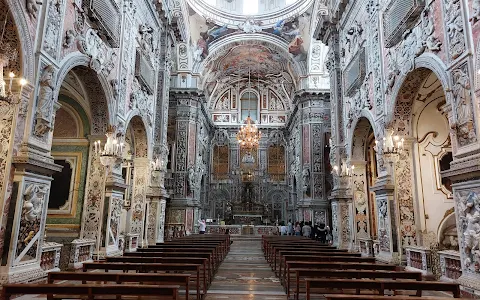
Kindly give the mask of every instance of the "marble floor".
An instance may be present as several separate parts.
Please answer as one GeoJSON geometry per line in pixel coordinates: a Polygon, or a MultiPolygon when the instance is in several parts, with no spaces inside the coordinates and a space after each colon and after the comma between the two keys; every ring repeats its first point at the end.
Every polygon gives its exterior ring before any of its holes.
{"type": "Polygon", "coordinates": [[[287,298],[283,288],[264,258],[261,246],[261,237],[232,237],[233,243],[230,251],[220,267],[207,293],[206,300],[222,299],[237,300],[249,299],[250,300],[258,299],[269,300],[286,300],[287,298]]]}

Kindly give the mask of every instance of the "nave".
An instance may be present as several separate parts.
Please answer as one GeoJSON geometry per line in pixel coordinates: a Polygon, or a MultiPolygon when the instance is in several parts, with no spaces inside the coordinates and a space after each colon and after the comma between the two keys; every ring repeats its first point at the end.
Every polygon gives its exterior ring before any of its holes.
{"type": "Polygon", "coordinates": [[[333,300],[348,299],[388,299],[393,300],[438,299],[460,298],[460,287],[456,283],[429,281],[419,272],[406,271],[395,265],[378,262],[374,258],[362,257],[360,253],[343,250],[305,238],[289,236],[238,237],[231,239],[230,235],[212,235],[208,234],[185,237],[162,244],[153,245],[119,257],[107,257],[103,260],[84,264],[82,272],[50,272],[47,283],[25,284],[8,284],[3,286],[3,299],[7,300],[22,294],[18,299],[169,299],[195,299],[199,300],[228,299],[234,300],[251,299],[277,300],[284,299],[306,300],[321,299],[333,300]]]}

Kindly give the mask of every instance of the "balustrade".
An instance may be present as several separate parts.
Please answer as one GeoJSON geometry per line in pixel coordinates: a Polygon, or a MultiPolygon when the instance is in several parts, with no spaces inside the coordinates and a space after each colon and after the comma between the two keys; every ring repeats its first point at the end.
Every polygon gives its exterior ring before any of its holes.
{"type": "Polygon", "coordinates": [[[42,249],[41,260],[40,265],[42,269],[43,270],[47,272],[56,271],[60,271],[59,265],[60,263],[60,258],[61,250],[63,246],[63,244],[61,244],[53,242],[46,242],[42,244],[42,249]]]}
{"type": "Polygon", "coordinates": [[[74,269],[78,269],[83,267],[83,263],[88,262],[93,262],[93,257],[95,242],[95,240],[91,239],[77,239],[72,241],[71,246],[70,259],[69,264],[69,268],[74,269]]]}
{"type": "Polygon", "coordinates": [[[440,279],[446,281],[454,281],[458,279],[462,274],[461,262],[460,253],[457,251],[448,250],[444,251],[439,251],[439,256],[441,276],[440,279]]]}

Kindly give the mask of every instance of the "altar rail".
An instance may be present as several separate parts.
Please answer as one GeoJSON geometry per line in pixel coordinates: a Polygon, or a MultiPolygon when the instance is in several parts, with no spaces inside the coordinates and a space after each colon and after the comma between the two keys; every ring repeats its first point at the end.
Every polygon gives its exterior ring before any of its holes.
{"type": "Polygon", "coordinates": [[[273,235],[278,234],[279,230],[277,226],[266,226],[260,225],[256,226],[250,225],[207,225],[207,230],[206,228],[207,233],[224,234],[228,228],[230,235],[253,235],[257,236],[268,235],[273,235]]]}
{"type": "Polygon", "coordinates": [[[441,280],[448,281],[456,281],[462,274],[460,254],[458,251],[447,250],[445,251],[439,251],[439,256],[441,271],[441,280]]]}

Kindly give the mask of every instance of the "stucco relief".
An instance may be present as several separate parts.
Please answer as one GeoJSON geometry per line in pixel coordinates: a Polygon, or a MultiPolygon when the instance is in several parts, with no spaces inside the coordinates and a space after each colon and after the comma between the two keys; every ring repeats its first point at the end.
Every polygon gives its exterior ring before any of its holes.
{"type": "Polygon", "coordinates": [[[391,228],[388,213],[389,215],[388,208],[388,203],[386,198],[377,197],[378,219],[378,238],[380,246],[380,250],[386,252],[390,252],[390,243],[391,245],[390,236],[391,228]]]}
{"type": "Polygon", "coordinates": [[[110,229],[109,236],[108,245],[114,245],[119,246],[119,242],[118,238],[120,233],[120,219],[122,211],[122,208],[123,198],[117,195],[113,195],[111,199],[111,203],[110,222],[109,221],[110,229]]]}
{"type": "Polygon", "coordinates": [[[88,29],[85,34],[85,37],[79,37],[79,48],[81,52],[87,55],[91,58],[90,64],[90,68],[98,73],[103,72],[108,76],[114,68],[117,58],[117,54],[112,48],[108,47],[93,29],[88,29]]]}
{"type": "Polygon", "coordinates": [[[450,59],[454,60],[464,53],[466,49],[466,43],[464,33],[464,29],[462,13],[461,0],[444,0],[444,18],[446,31],[446,35],[448,43],[448,51],[450,59]]]}
{"type": "Polygon", "coordinates": [[[333,243],[334,245],[338,245],[339,240],[338,233],[338,204],[336,203],[332,203],[331,207],[332,211],[332,231],[333,243]]]}
{"type": "Polygon", "coordinates": [[[132,199],[132,204],[131,202],[132,210],[132,217],[131,221],[130,232],[140,234],[142,233],[144,217],[146,196],[147,177],[148,167],[140,164],[136,164],[134,171],[134,177],[132,199]]]}
{"type": "MultiPolygon", "coordinates": [[[[99,230],[101,215],[102,199],[105,187],[104,184],[105,171],[103,166],[101,165],[99,156],[94,155],[90,155],[90,160],[87,175],[87,180],[84,204],[82,224],[82,231],[81,238],[88,239],[92,239],[98,242],[99,234],[99,230]]],[[[94,144],[91,142],[90,149],[90,153],[94,153],[94,144]]]]}
{"type": "Polygon", "coordinates": [[[39,91],[37,101],[37,107],[35,117],[36,115],[35,135],[42,137],[52,129],[53,105],[54,101],[53,96],[54,85],[55,79],[55,71],[53,65],[47,65],[43,70],[39,82],[39,91]]]}
{"type": "Polygon", "coordinates": [[[61,35],[60,31],[62,27],[62,20],[66,2],[65,0],[43,0],[48,6],[46,22],[46,27],[43,44],[43,49],[54,59],[58,59],[58,51],[60,44],[61,35]]]}
{"type": "Polygon", "coordinates": [[[22,217],[20,221],[18,236],[16,240],[17,243],[15,257],[16,263],[20,262],[32,260],[37,258],[37,251],[39,243],[39,235],[42,219],[44,215],[45,201],[49,194],[49,186],[39,183],[27,182],[25,190],[23,192],[23,200],[22,217]]]}
{"type": "Polygon", "coordinates": [[[414,213],[414,203],[412,185],[413,187],[412,160],[412,155],[410,149],[404,149],[400,154],[395,167],[396,193],[400,216],[400,229],[402,244],[404,246],[412,246],[416,245],[416,227],[414,213]]]}
{"type": "Polygon", "coordinates": [[[454,127],[457,131],[457,138],[459,146],[462,147],[470,144],[476,142],[477,139],[475,129],[475,124],[473,121],[473,101],[471,87],[471,81],[469,75],[468,63],[464,63],[452,71],[453,82],[452,93],[456,118],[454,127]]]}
{"type": "Polygon", "coordinates": [[[479,274],[480,272],[480,198],[478,189],[471,191],[460,191],[455,193],[455,197],[457,198],[457,226],[459,229],[461,234],[460,239],[461,241],[460,248],[463,253],[463,264],[467,272],[479,274]]]}

